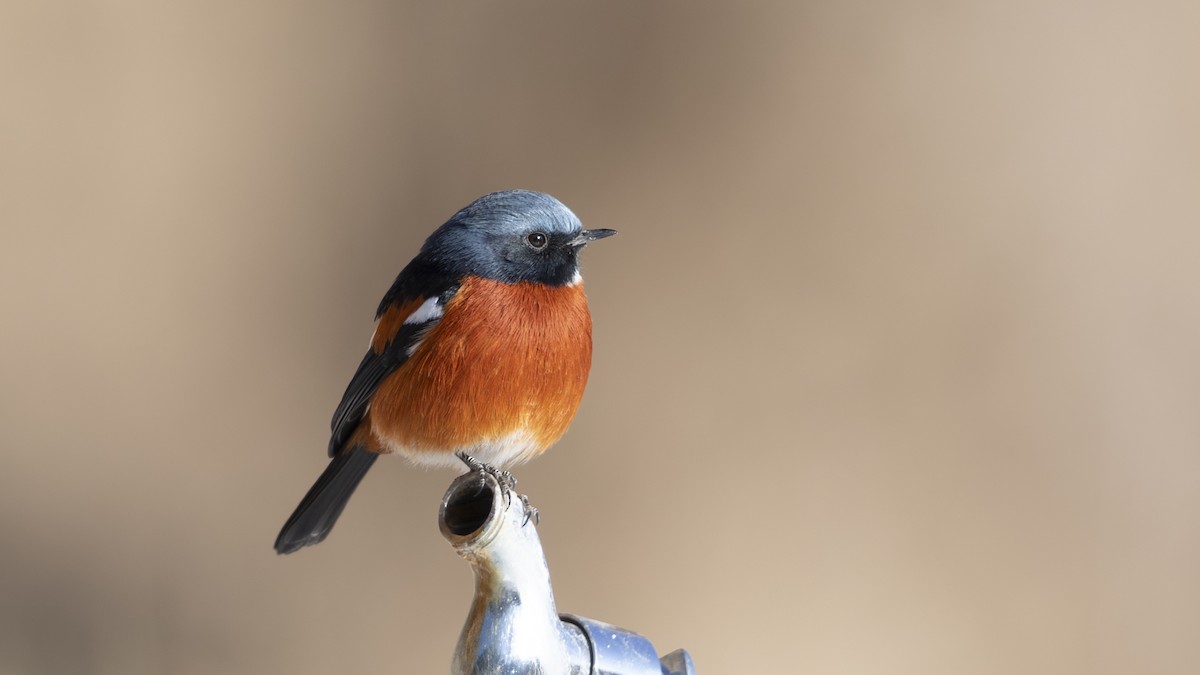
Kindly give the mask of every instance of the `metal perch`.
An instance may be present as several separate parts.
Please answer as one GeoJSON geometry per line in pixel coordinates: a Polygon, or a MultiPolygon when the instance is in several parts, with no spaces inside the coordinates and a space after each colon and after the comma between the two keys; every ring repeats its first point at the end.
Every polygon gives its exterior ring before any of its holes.
{"type": "Polygon", "coordinates": [[[454,480],[444,496],[439,515],[440,530],[458,553],[471,564],[475,577],[475,595],[455,652],[451,673],[458,675],[696,675],[690,655],[682,648],[659,658],[651,642],[638,634],[605,623],[556,611],[549,573],[536,528],[527,518],[522,501],[507,497],[493,476],[472,471],[454,480]]]}

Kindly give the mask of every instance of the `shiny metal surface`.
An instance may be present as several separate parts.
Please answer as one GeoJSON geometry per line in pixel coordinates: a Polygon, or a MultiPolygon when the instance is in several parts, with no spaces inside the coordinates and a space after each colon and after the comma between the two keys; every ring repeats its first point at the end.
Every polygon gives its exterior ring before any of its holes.
{"type": "Polygon", "coordinates": [[[695,669],[687,652],[681,649],[660,660],[650,640],[634,632],[602,622],[570,614],[559,615],[564,623],[577,626],[587,638],[591,660],[591,675],[694,675],[695,669]]]}
{"type": "Polygon", "coordinates": [[[459,554],[470,564],[475,575],[475,594],[455,652],[451,672],[457,675],[695,675],[694,666],[686,652],[679,649],[660,660],[651,642],[640,635],[603,622],[567,614],[560,616],[555,609],[549,573],[534,522],[529,522],[521,499],[506,497],[494,476],[472,472],[455,479],[444,496],[439,516],[440,530],[459,554]]]}
{"type": "Polygon", "coordinates": [[[663,675],[695,675],[695,667],[689,653],[683,649],[678,649],[662,657],[660,661],[663,675]]]}

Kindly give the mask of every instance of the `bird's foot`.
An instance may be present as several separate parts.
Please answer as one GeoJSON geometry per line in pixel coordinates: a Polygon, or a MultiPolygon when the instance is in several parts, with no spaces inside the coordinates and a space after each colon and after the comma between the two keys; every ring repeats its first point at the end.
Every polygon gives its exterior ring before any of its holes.
{"type": "Polygon", "coordinates": [[[476,474],[482,486],[486,482],[487,466],[473,457],[464,452],[458,452],[455,456],[467,466],[468,471],[476,474]]]}
{"type": "MultiPolygon", "coordinates": [[[[511,498],[514,493],[517,482],[516,478],[508,471],[502,470],[480,461],[464,452],[459,452],[455,455],[467,466],[469,470],[478,474],[481,483],[485,482],[485,476],[491,475],[500,487],[505,499],[506,506],[511,503],[511,498]]],[[[523,495],[519,495],[527,506],[528,502],[523,495]]]]}
{"type": "Polygon", "coordinates": [[[532,519],[535,525],[535,526],[540,524],[540,514],[537,508],[531,505],[529,499],[526,495],[517,493],[519,500],[523,503],[525,517],[522,526],[527,525],[532,519]]]}
{"type": "Polygon", "coordinates": [[[507,491],[514,491],[518,480],[509,472],[504,470],[500,470],[493,467],[488,467],[499,484],[507,491]]]}
{"type": "Polygon", "coordinates": [[[538,509],[532,506],[527,496],[516,492],[517,479],[509,472],[481,462],[464,452],[459,452],[455,454],[470,470],[478,475],[481,485],[486,482],[486,476],[492,476],[499,486],[504,496],[506,508],[510,505],[513,495],[522,503],[525,517],[522,525],[526,525],[532,520],[536,525],[540,523],[540,515],[538,509]]]}

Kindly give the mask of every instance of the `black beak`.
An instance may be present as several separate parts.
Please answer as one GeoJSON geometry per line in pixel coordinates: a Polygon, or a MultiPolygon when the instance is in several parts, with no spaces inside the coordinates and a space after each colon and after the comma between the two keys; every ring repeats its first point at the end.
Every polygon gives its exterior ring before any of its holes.
{"type": "Polygon", "coordinates": [[[584,230],[574,239],[569,242],[571,246],[581,247],[593,241],[615,235],[618,231],[611,229],[594,229],[590,230],[584,230]]]}

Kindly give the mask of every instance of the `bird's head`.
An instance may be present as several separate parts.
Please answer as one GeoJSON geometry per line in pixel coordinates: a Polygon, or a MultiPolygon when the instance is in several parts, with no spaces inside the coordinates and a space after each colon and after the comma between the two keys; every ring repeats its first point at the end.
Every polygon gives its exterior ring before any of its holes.
{"type": "Polygon", "coordinates": [[[544,193],[522,190],[508,190],[485,195],[459,211],[429,237],[422,249],[422,256],[447,272],[459,275],[473,275],[509,283],[533,282],[559,286],[578,282],[578,254],[589,242],[616,234],[616,230],[602,229],[585,230],[576,215],[555,198],[544,193]]]}

